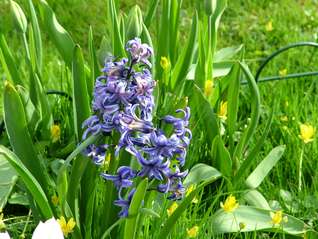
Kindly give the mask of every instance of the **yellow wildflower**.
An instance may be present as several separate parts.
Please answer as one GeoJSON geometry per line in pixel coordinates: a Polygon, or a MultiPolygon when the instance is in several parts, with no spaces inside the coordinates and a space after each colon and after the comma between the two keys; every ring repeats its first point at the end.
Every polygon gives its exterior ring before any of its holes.
{"type": "Polygon", "coordinates": [[[167,213],[169,217],[173,214],[174,211],[178,208],[178,204],[175,202],[173,202],[171,206],[169,206],[171,207],[167,209],[167,213]]]}
{"type": "Polygon", "coordinates": [[[189,238],[193,238],[197,237],[199,231],[199,227],[197,226],[193,226],[192,228],[188,229],[187,230],[187,234],[189,238]]]}
{"type": "Polygon", "coordinates": [[[287,122],[288,120],[288,116],[281,116],[280,120],[283,122],[287,122]]]}
{"type": "Polygon", "coordinates": [[[271,20],[266,24],[265,29],[268,33],[269,32],[273,31],[274,27],[273,29],[273,24],[271,20]]]}
{"type": "Polygon", "coordinates": [[[164,70],[168,70],[170,67],[170,62],[168,58],[167,57],[163,57],[162,55],[160,62],[160,64],[163,69],[164,70]]]}
{"type": "Polygon", "coordinates": [[[283,77],[287,75],[287,69],[285,68],[280,70],[279,71],[279,75],[283,77]]]}
{"type": "Polygon", "coordinates": [[[225,102],[221,101],[221,103],[218,115],[219,117],[220,118],[224,120],[228,119],[227,118],[227,109],[228,103],[226,100],[225,102]]]}
{"type": "Polygon", "coordinates": [[[213,81],[211,80],[206,80],[204,88],[204,95],[208,97],[212,94],[213,90],[213,81]]]}
{"type": "Polygon", "coordinates": [[[54,206],[57,206],[59,202],[59,199],[57,195],[53,195],[51,198],[51,200],[54,206]]]}
{"type": "Polygon", "coordinates": [[[225,212],[233,212],[237,207],[238,209],[239,204],[236,199],[234,195],[233,197],[232,193],[231,195],[229,195],[226,199],[224,203],[222,202],[220,203],[221,209],[222,207],[225,212]]]}
{"type": "Polygon", "coordinates": [[[67,237],[69,233],[72,233],[73,232],[73,228],[74,228],[76,224],[73,218],[71,218],[66,222],[65,218],[62,216],[61,215],[60,219],[57,220],[60,225],[61,228],[65,237],[67,237]]]}
{"type": "MultiPolygon", "coordinates": [[[[186,195],[187,196],[192,192],[193,192],[194,189],[195,191],[195,187],[196,188],[194,184],[192,184],[187,188],[186,195]]],[[[192,201],[193,204],[194,202],[194,204],[198,203],[198,201],[197,197],[194,197],[192,201]]]]}
{"type": "Polygon", "coordinates": [[[306,144],[313,141],[314,139],[315,132],[315,128],[312,125],[308,124],[300,124],[300,134],[299,136],[304,142],[306,144]]]}
{"type": "Polygon", "coordinates": [[[279,211],[274,212],[276,213],[270,212],[270,217],[272,218],[271,222],[275,227],[275,225],[279,225],[283,222],[281,221],[287,222],[288,220],[289,219],[285,216],[286,217],[283,217],[283,213],[282,210],[277,210],[279,211]]]}
{"type": "Polygon", "coordinates": [[[51,138],[53,143],[57,142],[60,138],[61,130],[59,125],[55,124],[53,126],[52,124],[51,131],[51,138]]]}

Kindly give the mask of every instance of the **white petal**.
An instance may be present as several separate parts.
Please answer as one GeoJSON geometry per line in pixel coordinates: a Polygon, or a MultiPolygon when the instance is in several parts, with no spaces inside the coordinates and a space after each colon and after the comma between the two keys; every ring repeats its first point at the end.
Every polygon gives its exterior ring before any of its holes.
{"type": "Polygon", "coordinates": [[[10,234],[9,236],[8,232],[3,232],[1,233],[0,234],[0,239],[10,239],[10,234]]]}
{"type": "Polygon", "coordinates": [[[33,233],[32,239],[64,239],[63,233],[59,224],[53,217],[45,222],[40,222],[33,233]]]}

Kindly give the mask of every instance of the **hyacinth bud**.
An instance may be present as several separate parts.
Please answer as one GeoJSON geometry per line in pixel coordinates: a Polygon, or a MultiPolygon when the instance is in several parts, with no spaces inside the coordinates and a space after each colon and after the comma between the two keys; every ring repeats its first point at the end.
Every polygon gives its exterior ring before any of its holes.
{"type": "Polygon", "coordinates": [[[21,33],[26,33],[27,29],[27,20],[23,11],[19,5],[14,1],[10,0],[11,9],[13,13],[14,20],[19,29],[23,32],[21,33]]]}
{"type": "Polygon", "coordinates": [[[140,8],[136,5],[131,9],[127,18],[126,25],[126,35],[127,39],[132,39],[141,35],[142,31],[142,14],[140,8]]]}
{"type": "Polygon", "coordinates": [[[204,0],[204,9],[207,15],[212,15],[214,12],[216,8],[217,4],[217,0],[204,0]]]}

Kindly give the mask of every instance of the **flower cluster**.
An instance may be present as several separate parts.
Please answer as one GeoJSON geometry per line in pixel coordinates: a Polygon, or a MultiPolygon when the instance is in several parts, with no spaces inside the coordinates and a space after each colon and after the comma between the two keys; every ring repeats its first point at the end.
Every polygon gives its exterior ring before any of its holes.
{"type": "MultiPolygon", "coordinates": [[[[151,65],[149,58],[153,53],[152,49],[146,44],[142,44],[140,39],[136,38],[127,42],[126,48],[129,58],[118,59],[112,58],[107,59],[103,70],[104,74],[96,79],[92,106],[94,114],[83,123],[84,130],[83,140],[90,135],[103,134],[107,135],[117,131],[120,135],[119,142],[116,142],[116,156],[123,149],[130,153],[139,164],[139,168],[133,168],[126,166],[119,167],[116,175],[101,173],[102,178],[113,182],[118,191],[118,199],[113,203],[123,209],[119,212],[119,217],[127,217],[129,206],[135,191],[135,179],[146,177],[153,181],[152,185],[156,185],[156,189],[160,192],[168,194],[168,198],[174,200],[180,199],[185,194],[185,189],[182,184],[182,179],[187,175],[187,171],[182,172],[180,168],[184,165],[186,154],[191,138],[191,132],[188,128],[190,113],[189,107],[175,111],[183,117],[177,117],[169,115],[162,118],[161,122],[171,126],[173,132],[168,135],[162,130],[155,127],[153,123],[154,98],[153,91],[155,84],[150,71],[151,65]]],[[[90,145],[85,152],[97,164],[102,164],[108,148],[114,145],[90,145]]]]}

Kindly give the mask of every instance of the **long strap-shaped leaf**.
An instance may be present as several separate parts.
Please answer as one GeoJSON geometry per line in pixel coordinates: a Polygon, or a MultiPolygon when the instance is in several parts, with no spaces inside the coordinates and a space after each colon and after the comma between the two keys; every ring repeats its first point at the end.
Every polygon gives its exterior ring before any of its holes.
{"type": "Polygon", "coordinates": [[[8,79],[12,79],[11,80],[15,85],[20,84],[18,85],[23,85],[23,84],[18,71],[17,65],[13,56],[9,48],[5,39],[4,35],[0,34],[0,60],[3,66],[6,71],[8,79]]]}
{"type": "Polygon", "coordinates": [[[32,0],[28,0],[29,9],[31,18],[31,23],[33,31],[32,34],[33,34],[35,49],[36,59],[36,63],[39,75],[41,73],[42,67],[42,42],[40,29],[37,16],[35,10],[32,0]]]}
{"type": "Polygon", "coordinates": [[[44,218],[49,218],[53,216],[53,214],[50,205],[46,196],[41,186],[34,176],[32,174],[23,164],[16,154],[15,154],[11,151],[5,147],[0,145],[0,157],[5,157],[21,178],[27,188],[30,192],[37,204],[44,218]]]}
{"type": "Polygon", "coordinates": [[[132,199],[131,204],[129,210],[129,216],[126,220],[125,228],[124,233],[124,239],[132,239],[136,238],[137,221],[140,208],[141,208],[142,202],[144,200],[146,191],[148,186],[148,180],[147,178],[140,182],[132,199]]]}
{"type": "Polygon", "coordinates": [[[181,86],[181,82],[184,81],[189,71],[193,59],[194,53],[197,47],[198,26],[198,16],[197,11],[193,17],[192,23],[192,27],[187,46],[184,50],[176,63],[176,64],[173,70],[171,81],[171,88],[174,89],[174,88],[177,84],[181,86]]]}
{"type": "Polygon", "coordinates": [[[40,7],[41,15],[42,15],[43,23],[51,39],[57,48],[66,63],[70,66],[72,61],[73,55],[73,49],[75,45],[70,35],[59,23],[56,18],[55,14],[51,8],[47,3],[45,0],[39,0],[38,3],[40,7]]]}
{"type": "Polygon", "coordinates": [[[12,84],[6,82],[5,86],[4,95],[4,119],[5,123],[11,146],[12,146],[13,150],[20,159],[25,166],[33,175],[39,182],[46,192],[48,192],[49,179],[45,169],[44,163],[39,159],[38,154],[32,143],[32,139],[27,128],[27,124],[24,107],[20,97],[18,93],[12,84]]]}

